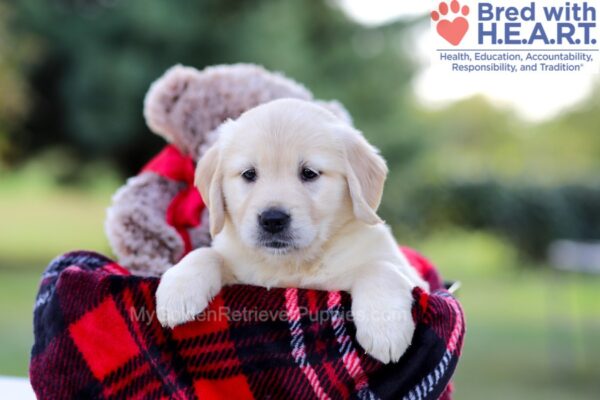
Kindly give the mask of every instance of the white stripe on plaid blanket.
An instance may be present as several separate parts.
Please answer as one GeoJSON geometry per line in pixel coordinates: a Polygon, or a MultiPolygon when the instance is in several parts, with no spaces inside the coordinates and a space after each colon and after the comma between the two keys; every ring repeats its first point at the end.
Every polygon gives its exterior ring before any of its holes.
{"type": "Polygon", "coordinates": [[[463,324],[462,319],[462,314],[458,308],[452,296],[447,295],[449,306],[451,307],[456,318],[443,358],[433,372],[429,374],[406,395],[403,398],[403,400],[418,400],[426,398],[427,394],[429,394],[438,383],[444,375],[448,367],[451,357],[457,346],[463,324]]]}
{"type": "Polygon", "coordinates": [[[403,400],[417,400],[424,399],[433,389],[444,375],[448,367],[451,357],[451,352],[447,349],[441,361],[432,373],[428,374],[423,380],[403,397],[403,400]]]}
{"type": "Polygon", "coordinates": [[[337,341],[340,346],[339,349],[345,368],[354,381],[357,392],[360,399],[369,400],[377,399],[377,396],[372,392],[368,386],[368,381],[366,375],[363,370],[360,363],[360,359],[352,345],[352,340],[347,333],[344,323],[341,307],[341,296],[340,292],[328,292],[328,310],[331,316],[332,324],[337,341]]]}
{"type": "Polygon", "coordinates": [[[288,316],[288,320],[291,336],[292,354],[296,362],[308,380],[314,392],[319,399],[325,399],[329,400],[329,396],[324,391],[316,373],[306,358],[306,351],[300,318],[301,319],[298,301],[298,290],[295,288],[289,288],[285,290],[286,305],[286,309],[288,316]]]}

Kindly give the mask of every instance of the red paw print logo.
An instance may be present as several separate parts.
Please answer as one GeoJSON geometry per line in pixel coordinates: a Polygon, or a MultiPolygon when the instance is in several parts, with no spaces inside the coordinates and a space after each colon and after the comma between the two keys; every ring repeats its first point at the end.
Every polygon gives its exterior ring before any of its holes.
{"type": "Polygon", "coordinates": [[[469,7],[465,5],[461,7],[457,0],[450,1],[450,6],[445,2],[440,2],[438,9],[440,11],[433,11],[431,14],[431,18],[435,23],[437,21],[436,28],[439,35],[454,46],[458,45],[462,40],[468,30],[469,26],[467,19],[465,18],[469,13],[469,7]],[[459,15],[451,21],[451,15],[448,15],[449,10],[453,16],[459,15]]]}

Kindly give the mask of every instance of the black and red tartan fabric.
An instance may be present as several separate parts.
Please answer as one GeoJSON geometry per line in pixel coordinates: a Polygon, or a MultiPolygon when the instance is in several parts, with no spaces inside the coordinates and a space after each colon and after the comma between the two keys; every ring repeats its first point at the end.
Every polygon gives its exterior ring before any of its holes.
{"type": "Polygon", "coordinates": [[[411,346],[398,363],[384,365],[365,354],[355,339],[355,329],[349,315],[351,297],[346,293],[295,289],[270,289],[241,285],[225,287],[204,313],[195,320],[171,330],[162,328],[155,317],[155,292],[159,279],[134,276],[110,259],[92,252],[72,252],[55,259],[43,274],[34,312],[35,342],[32,351],[30,370],[31,383],[39,399],[103,398],[168,399],[450,399],[450,380],[460,355],[465,327],[461,306],[442,286],[438,274],[428,261],[410,249],[403,249],[412,263],[431,284],[431,295],[415,288],[413,314],[417,327],[411,346]]]}

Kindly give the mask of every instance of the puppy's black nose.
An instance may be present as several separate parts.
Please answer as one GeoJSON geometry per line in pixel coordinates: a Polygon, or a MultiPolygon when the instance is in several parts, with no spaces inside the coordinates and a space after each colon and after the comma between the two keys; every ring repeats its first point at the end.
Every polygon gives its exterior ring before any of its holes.
{"type": "Polygon", "coordinates": [[[278,233],[282,231],[289,226],[290,220],[290,215],[278,209],[272,208],[261,213],[258,218],[260,226],[266,231],[273,234],[278,233]]]}

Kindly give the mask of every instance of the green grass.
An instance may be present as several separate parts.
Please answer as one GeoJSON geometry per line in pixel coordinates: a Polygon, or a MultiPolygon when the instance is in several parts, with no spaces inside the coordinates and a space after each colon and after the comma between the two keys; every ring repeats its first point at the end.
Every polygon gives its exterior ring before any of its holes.
{"type": "MultiPolygon", "coordinates": [[[[542,266],[523,267],[511,247],[490,234],[457,230],[443,232],[411,244],[435,262],[446,278],[462,280],[463,285],[459,297],[466,313],[467,331],[464,351],[455,376],[456,398],[464,400],[475,399],[596,399],[600,389],[600,277],[561,273],[542,266]]],[[[34,174],[30,176],[0,180],[0,333],[0,374],[26,376],[30,348],[32,343],[32,307],[40,272],[52,257],[65,251],[83,248],[107,252],[108,248],[103,231],[104,210],[116,185],[82,191],[58,189],[34,174]]]]}
{"type": "Polygon", "coordinates": [[[19,271],[14,270],[8,271],[0,269],[0,375],[8,375],[27,376],[29,355],[33,341],[32,322],[32,313],[35,295],[40,277],[41,269],[38,265],[33,268],[19,271]]]}
{"type": "Polygon", "coordinates": [[[64,252],[77,249],[89,249],[111,254],[103,230],[105,210],[116,187],[115,181],[105,177],[83,190],[56,186],[48,173],[38,166],[31,165],[17,173],[8,174],[0,169],[0,375],[27,376],[29,355],[33,339],[32,326],[32,309],[41,273],[50,260],[64,252]]]}
{"type": "Polygon", "coordinates": [[[600,282],[600,277],[561,273],[542,266],[519,268],[519,261],[510,247],[488,234],[453,231],[440,233],[415,245],[438,265],[446,278],[460,279],[463,285],[458,295],[466,313],[467,332],[463,353],[455,375],[456,397],[460,399],[596,399],[600,390],[600,282]]]}
{"type": "Polygon", "coordinates": [[[32,165],[18,172],[9,174],[0,170],[0,269],[12,268],[43,263],[66,251],[78,249],[87,249],[108,252],[109,248],[104,232],[105,209],[110,203],[111,196],[117,186],[115,179],[108,176],[99,176],[99,181],[83,190],[67,187],[58,187],[48,175],[38,166],[32,165]]]}

